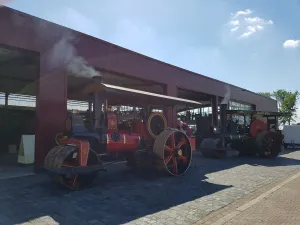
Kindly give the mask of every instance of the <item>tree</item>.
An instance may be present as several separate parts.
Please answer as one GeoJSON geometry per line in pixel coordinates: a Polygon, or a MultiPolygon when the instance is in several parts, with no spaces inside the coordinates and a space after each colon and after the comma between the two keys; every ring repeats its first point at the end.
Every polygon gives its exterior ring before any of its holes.
{"type": "Polygon", "coordinates": [[[278,90],[273,92],[272,95],[277,101],[278,105],[278,108],[281,109],[281,106],[285,99],[289,94],[289,92],[285,90],[281,89],[278,90]]]}
{"type": "Polygon", "coordinates": [[[294,120],[295,122],[294,117],[296,117],[296,112],[297,108],[296,105],[298,98],[300,94],[298,91],[293,92],[284,90],[285,89],[279,89],[279,90],[272,92],[274,93],[266,92],[259,92],[258,94],[262,95],[266,97],[273,98],[277,100],[278,107],[279,111],[283,113],[285,115],[280,118],[280,123],[284,125],[288,123],[290,125],[294,120]]]}
{"type": "Polygon", "coordinates": [[[273,95],[269,92],[258,92],[258,94],[259,94],[266,97],[271,98],[272,96],[273,95]]]}
{"type": "Polygon", "coordinates": [[[283,98],[281,102],[281,106],[280,111],[287,114],[281,118],[281,123],[284,124],[288,123],[290,126],[291,122],[295,122],[294,117],[298,116],[296,114],[297,106],[296,108],[296,103],[298,99],[299,95],[299,91],[291,92],[290,91],[285,93],[280,97],[284,97],[283,98]]]}

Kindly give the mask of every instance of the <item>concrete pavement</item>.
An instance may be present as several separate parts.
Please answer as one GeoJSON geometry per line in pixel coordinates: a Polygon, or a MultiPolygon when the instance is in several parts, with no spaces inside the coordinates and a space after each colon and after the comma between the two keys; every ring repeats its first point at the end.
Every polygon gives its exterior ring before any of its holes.
{"type": "Polygon", "coordinates": [[[216,211],[213,214],[206,217],[196,223],[198,225],[254,225],[299,225],[300,223],[300,172],[298,172],[282,181],[278,181],[274,186],[270,185],[263,188],[264,192],[262,190],[258,191],[251,196],[247,196],[240,200],[240,202],[230,205],[226,208],[216,211]],[[221,215],[221,218],[214,217],[214,215],[221,215]]]}

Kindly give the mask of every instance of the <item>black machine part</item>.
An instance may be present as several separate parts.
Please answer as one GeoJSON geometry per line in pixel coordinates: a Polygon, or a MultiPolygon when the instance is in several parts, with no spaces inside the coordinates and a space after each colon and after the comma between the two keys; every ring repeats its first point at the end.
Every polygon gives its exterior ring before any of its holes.
{"type": "Polygon", "coordinates": [[[220,107],[220,114],[221,130],[221,134],[224,134],[226,131],[227,115],[226,110],[227,112],[228,106],[227,104],[221,104],[220,107]]]}

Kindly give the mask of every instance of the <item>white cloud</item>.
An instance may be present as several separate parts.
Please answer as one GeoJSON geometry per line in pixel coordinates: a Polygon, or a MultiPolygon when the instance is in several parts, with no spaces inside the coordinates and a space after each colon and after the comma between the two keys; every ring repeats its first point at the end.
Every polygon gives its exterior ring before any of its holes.
{"type": "Polygon", "coordinates": [[[240,24],[239,20],[233,20],[229,22],[231,23],[230,24],[234,26],[236,26],[240,24]]]}
{"type": "Polygon", "coordinates": [[[287,40],[283,43],[283,47],[286,48],[295,48],[300,47],[300,40],[287,40]]]}
{"type": "Polygon", "coordinates": [[[247,9],[243,11],[238,11],[234,14],[231,14],[233,18],[236,18],[243,15],[249,15],[253,13],[253,11],[249,9],[247,9]]]}
{"type": "Polygon", "coordinates": [[[245,22],[252,24],[257,24],[272,25],[273,23],[273,21],[271,20],[266,21],[263,19],[259,17],[248,17],[244,18],[245,22]]]}
{"type": "Polygon", "coordinates": [[[259,25],[258,25],[255,27],[259,30],[263,30],[265,28],[263,26],[259,25]]]}
{"type": "Polygon", "coordinates": [[[240,38],[243,38],[248,37],[254,33],[250,31],[246,32],[244,32],[241,36],[240,34],[240,38]]]}
{"type": "Polygon", "coordinates": [[[257,17],[248,17],[243,19],[245,20],[245,21],[249,23],[261,23],[263,20],[261,18],[257,17]]]}
{"type": "Polygon", "coordinates": [[[238,30],[239,28],[240,27],[235,27],[231,29],[231,32],[234,32],[238,30]]]}
{"type": "Polygon", "coordinates": [[[256,26],[250,25],[252,26],[247,26],[246,31],[241,35],[240,36],[241,38],[246,37],[248,37],[256,32],[260,30],[263,30],[264,28],[263,26],[259,25],[254,25],[256,26]]]}
{"type": "Polygon", "coordinates": [[[238,37],[241,38],[246,38],[260,31],[263,31],[267,25],[272,25],[274,21],[270,20],[266,20],[262,18],[257,16],[251,17],[245,17],[253,13],[253,11],[249,9],[247,9],[243,11],[238,11],[236,12],[237,13],[231,14],[231,18],[228,24],[229,24],[231,32],[235,32],[238,37]]]}

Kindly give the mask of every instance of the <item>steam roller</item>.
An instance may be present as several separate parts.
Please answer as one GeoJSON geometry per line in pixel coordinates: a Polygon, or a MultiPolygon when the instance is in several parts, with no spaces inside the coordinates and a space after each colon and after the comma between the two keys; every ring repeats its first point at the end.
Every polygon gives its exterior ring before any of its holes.
{"type": "Polygon", "coordinates": [[[278,122],[277,117],[281,115],[280,113],[261,112],[245,110],[247,111],[239,110],[227,110],[221,109],[221,124],[224,124],[221,128],[221,133],[215,133],[209,138],[204,138],[200,147],[203,156],[207,157],[222,158],[232,150],[237,151],[241,155],[257,155],[264,158],[276,158],[281,151],[283,136],[281,132],[277,128],[278,122]]]}
{"type": "MultiPolygon", "coordinates": [[[[117,162],[126,162],[129,167],[134,169],[153,168],[165,174],[176,176],[185,174],[191,164],[192,156],[192,149],[190,139],[184,132],[177,129],[167,128],[167,120],[163,113],[153,112],[149,106],[144,106],[140,111],[128,112],[125,113],[109,110],[118,103],[124,105],[123,100],[119,100],[124,96],[132,96],[128,99],[136,102],[148,104],[144,99],[146,94],[151,100],[154,105],[160,105],[164,108],[167,103],[177,104],[179,100],[175,100],[167,96],[159,96],[144,92],[142,94],[138,91],[110,85],[105,85],[96,79],[94,83],[84,89],[88,96],[89,110],[85,112],[74,111],[68,112],[65,125],[65,130],[56,137],[56,146],[51,149],[45,158],[44,165],[52,180],[72,190],[80,190],[91,186],[99,171],[106,171],[106,167],[117,162]]],[[[186,105],[186,100],[180,99],[186,105]]]]}

